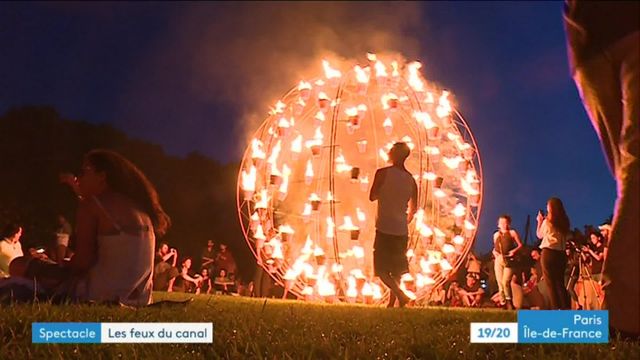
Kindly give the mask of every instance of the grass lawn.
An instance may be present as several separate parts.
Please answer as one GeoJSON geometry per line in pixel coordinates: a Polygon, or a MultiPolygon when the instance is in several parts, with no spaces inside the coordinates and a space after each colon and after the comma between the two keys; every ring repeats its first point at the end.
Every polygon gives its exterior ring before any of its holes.
{"type": "MultiPolygon", "coordinates": [[[[497,310],[476,310],[433,308],[395,309],[376,308],[354,305],[324,305],[281,300],[199,295],[188,306],[153,308],[134,310],[115,307],[80,305],[54,306],[48,304],[18,305],[0,308],[0,359],[130,359],[134,358],[167,359],[215,358],[310,359],[338,358],[343,359],[414,358],[433,359],[640,359],[640,345],[616,341],[600,345],[557,345],[469,344],[469,322],[515,321],[516,313],[497,310]],[[213,345],[193,344],[31,344],[31,322],[212,322],[214,326],[214,341],[213,345]]],[[[187,299],[187,294],[156,293],[155,299],[187,299]]]]}

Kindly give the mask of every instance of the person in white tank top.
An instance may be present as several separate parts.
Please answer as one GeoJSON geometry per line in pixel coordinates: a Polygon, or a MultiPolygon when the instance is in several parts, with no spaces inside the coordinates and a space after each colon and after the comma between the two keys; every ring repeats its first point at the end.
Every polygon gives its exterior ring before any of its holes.
{"type": "Polygon", "coordinates": [[[77,214],[76,229],[76,252],[67,265],[73,273],[82,278],[76,290],[76,297],[80,300],[102,302],[117,302],[132,306],[142,306],[150,304],[152,300],[152,287],[155,241],[155,234],[163,235],[170,224],[169,218],[162,209],[155,189],[143,173],[131,162],[115,152],[104,150],[93,150],[86,155],[75,187],[81,198],[77,214]]]}
{"type": "Polygon", "coordinates": [[[404,163],[410,152],[408,145],[402,141],[394,144],[389,152],[389,156],[392,166],[381,168],[376,172],[370,193],[370,201],[377,201],[376,230],[376,236],[374,244],[374,272],[390,290],[390,297],[388,307],[393,307],[397,298],[401,307],[411,300],[399,288],[399,281],[402,274],[408,272],[408,264],[406,256],[408,237],[408,225],[417,211],[417,185],[412,175],[405,167],[404,163]]]}

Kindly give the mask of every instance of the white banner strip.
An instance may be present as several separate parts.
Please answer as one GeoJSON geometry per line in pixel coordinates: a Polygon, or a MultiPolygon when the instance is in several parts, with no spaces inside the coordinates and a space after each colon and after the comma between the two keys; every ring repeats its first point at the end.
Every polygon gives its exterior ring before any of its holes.
{"type": "Polygon", "coordinates": [[[518,323],[513,322],[495,323],[479,323],[475,322],[470,324],[470,343],[518,343],[518,323]]]}
{"type": "Polygon", "coordinates": [[[213,323],[101,323],[101,343],[213,343],[213,323]]]}

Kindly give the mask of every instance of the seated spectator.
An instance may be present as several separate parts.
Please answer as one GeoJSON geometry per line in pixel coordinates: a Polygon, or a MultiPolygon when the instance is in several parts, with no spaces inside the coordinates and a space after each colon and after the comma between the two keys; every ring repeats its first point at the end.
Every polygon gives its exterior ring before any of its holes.
{"type": "Polygon", "coordinates": [[[176,279],[173,287],[173,291],[179,292],[183,292],[194,293],[199,285],[201,279],[199,274],[194,274],[191,269],[192,264],[192,260],[189,256],[183,260],[181,268],[180,273],[176,279]]]}
{"type": "Polygon", "coordinates": [[[206,268],[211,275],[215,269],[215,261],[217,254],[216,255],[215,245],[213,240],[208,240],[205,248],[202,253],[201,260],[201,268],[206,268]]]}
{"type": "Polygon", "coordinates": [[[57,263],[62,265],[64,261],[68,258],[68,249],[70,237],[72,233],[72,229],[71,225],[63,215],[58,215],[59,226],[56,232],[56,245],[53,254],[55,254],[54,259],[57,263]]]}
{"type": "Polygon", "coordinates": [[[235,283],[227,274],[226,269],[221,269],[218,275],[215,279],[214,284],[216,290],[223,294],[228,294],[236,292],[236,287],[235,283]]]}
{"type": "Polygon", "coordinates": [[[432,290],[430,294],[428,304],[431,306],[439,306],[444,305],[446,298],[446,293],[443,287],[442,286],[432,290]]]}
{"type": "Polygon", "coordinates": [[[220,250],[215,259],[216,268],[218,273],[219,273],[221,269],[224,269],[226,273],[231,274],[235,274],[237,269],[235,260],[231,252],[228,248],[226,244],[220,244],[220,250]]]}
{"type": "Polygon", "coordinates": [[[211,278],[210,279],[208,268],[204,267],[201,271],[201,275],[199,285],[196,291],[196,294],[210,294],[212,289],[212,285],[211,278]]]}
{"type": "Polygon", "coordinates": [[[0,278],[9,277],[9,264],[15,259],[24,255],[20,241],[23,231],[22,227],[12,222],[5,227],[0,235],[3,238],[0,241],[0,278]]]}
{"type": "Polygon", "coordinates": [[[155,261],[153,281],[153,287],[154,291],[165,291],[172,292],[175,279],[179,274],[180,272],[176,267],[178,252],[174,247],[170,249],[168,244],[166,242],[162,242],[156,254],[155,261]]]}
{"type": "Polygon", "coordinates": [[[460,290],[461,290],[457,281],[453,281],[450,285],[447,292],[446,296],[446,300],[450,307],[458,307],[462,305],[462,303],[461,298],[459,294],[460,290]]]}
{"type": "Polygon", "coordinates": [[[468,275],[466,278],[466,282],[464,286],[460,289],[458,293],[464,306],[469,307],[480,307],[482,301],[482,297],[484,293],[479,280],[476,276],[472,275],[468,275]]]}
{"type": "Polygon", "coordinates": [[[531,309],[546,309],[545,301],[543,296],[539,289],[539,288],[542,283],[539,277],[538,269],[535,266],[530,269],[531,275],[524,285],[523,289],[524,297],[525,301],[531,309]]]}
{"type": "Polygon", "coordinates": [[[240,296],[244,296],[251,297],[253,292],[253,288],[254,286],[253,281],[249,281],[248,283],[245,281],[238,281],[237,287],[238,293],[240,296]]]}
{"type": "MultiPolygon", "coordinates": [[[[154,255],[155,234],[163,235],[170,224],[169,218],[161,207],[156,190],[143,173],[131,162],[117,153],[106,150],[94,150],[85,155],[78,178],[74,178],[71,185],[78,193],[81,199],[78,209],[75,233],[76,243],[76,253],[64,267],[69,273],[67,279],[61,279],[59,286],[72,280],[73,284],[69,289],[69,295],[78,300],[125,304],[131,306],[147,306],[152,300],[152,278],[154,255]]],[[[25,260],[23,267],[16,267],[21,276],[35,279],[42,283],[42,279],[50,277],[52,270],[42,262],[25,260]]]]}

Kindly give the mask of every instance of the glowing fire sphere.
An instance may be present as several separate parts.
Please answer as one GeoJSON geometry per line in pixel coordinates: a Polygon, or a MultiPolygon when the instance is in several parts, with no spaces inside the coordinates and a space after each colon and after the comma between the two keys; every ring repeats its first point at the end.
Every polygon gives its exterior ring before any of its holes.
{"type": "Polygon", "coordinates": [[[378,304],[385,300],[387,289],[373,273],[373,245],[375,234],[376,203],[369,201],[368,194],[376,169],[387,166],[388,151],[395,142],[405,141],[412,150],[406,165],[418,183],[418,212],[409,225],[409,242],[407,252],[410,272],[402,276],[400,287],[420,305],[427,302],[433,289],[437,288],[464,263],[475,236],[481,207],[482,181],[481,165],[474,139],[466,123],[452,105],[452,94],[426,81],[421,75],[419,62],[406,63],[368,54],[368,63],[341,70],[326,61],[321,62],[325,73],[318,78],[302,81],[276,103],[246,149],[239,174],[237,204],[244,235],[258,262],[287,292],[305,300],[378,304]]]}

